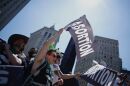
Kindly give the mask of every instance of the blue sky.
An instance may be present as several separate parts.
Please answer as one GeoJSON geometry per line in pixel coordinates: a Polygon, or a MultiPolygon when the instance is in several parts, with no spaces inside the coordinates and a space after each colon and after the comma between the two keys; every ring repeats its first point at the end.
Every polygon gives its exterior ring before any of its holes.
{"type": "MultiPolygon", "coordinates": [[[[130,23],[129,25],[130,19],[130,0],[31,0],[17,15],[0,33],[0,37],[6,40],[7,40],[10,35],[16,33],[23,34],[29,37],[31,33],[45,26],[47,26],[49,27],[55,24],[55,27],[57,30],[63,27],[72,21],[76,19],[85,14],[92,27],[95,36],[96,35],[101,36],[109,38],[118,40],[119,42],[119,46],[120,58],[122,58],[123,62],[123,67],[128,69],[130,70],[130,45],[129,47],[130,41],[129,35],[130,31],[130,23]]],[[[59,47],[61,51],[65,52],[64,51],[67,45],[70,38],[70,34],[68,32],[64,31],[58,44],[57,47],[59,47]]]]}

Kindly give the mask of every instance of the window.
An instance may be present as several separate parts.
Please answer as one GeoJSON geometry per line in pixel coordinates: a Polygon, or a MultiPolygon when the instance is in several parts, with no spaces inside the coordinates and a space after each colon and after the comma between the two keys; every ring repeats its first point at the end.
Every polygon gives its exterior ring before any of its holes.
{"type": "Polygon", "coordinates": [[[44,36],[42,37],[46,37],[48,33],[49,32],[45,32],[44,36]]]}
{"type": "Polygon", "coordinates": [[[49,33],[48,38],[50,38],[51,37],[51,33],[49,33]]]}

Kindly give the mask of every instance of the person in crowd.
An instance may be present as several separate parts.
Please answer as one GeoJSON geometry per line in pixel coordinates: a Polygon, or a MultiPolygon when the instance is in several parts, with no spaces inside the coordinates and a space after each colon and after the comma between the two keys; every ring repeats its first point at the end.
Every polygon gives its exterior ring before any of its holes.
{"type": "Polygon", "coordinates": [[[14,58],[12,58],[12,61],[13,65],[20,65],[27,66],[26,63],[25,59],[26,57],[24,53],[23,52],[25,46],[29,38],[23,35],[19,34],[14,34],[10,36],[8,40],[8,43],[10,47],[10,51],[11,51],[14,58]]]}
{"type": "Polygon", "coordinates": [[[41,48],[39,52],[37,54],[33,64],[32,65],[30,72],[30,74],[25,81],[23,85],[24,86],[52,86],[52,72],[50,66],[50,64],[54,64],[55,63],[57,59],[57,55],[56,50],[51,49],[49,50],[48,51],[49,45],[50,45],[56,41],[59,36],[60,36],[63,31],[63,28],[61,29],[57,32],[51,37],[47,40],[41,48]]]}
{"type": "Polygon", "coordinates": [[[63,54],[64,53],[61,53],[58,49],[57,51],[57,59],[55,63],[56,64],[52,64],[51,67],[53,75],[53,83],[52,81],[53,86],[61,86],[63,83],[63,79],[77,78],[79,78],[81,74],[80,73],[74,74],[63,74],[59,67],[59,65],[60,65],[63,54]]]}
{"type": "Polygon", "coordinates": [[[29,64],[34,61],[35,58],[37,54],[38,50],[35,48],[31,48],[28,52],[27,60],[29,64]]]}
{"type": "Polygon", "coordinates": [[[13,41],[12,36],[9,40],[9,43],[8,45],[4,40],[0,39],[0,64],[3,65],[20,65],[21,64],[19,60],[19,58],[14,55],[13,54],[12,50],[10,50],[14,47],[10,47],[11,45],[10,44],[14,44],[13,43],[12,39],[13,41]]]}
{"type": "Polygon", "coordinates": [[[13,61],[11,60],[10,59],[11,55],[12,55],[9,50],[9,46],[6,44],[6,40],[5,42],[4,40],[0,38],[0,65],[8,65],[13,61]]]}
{"type": "Polygon", "coordinates": [[[123,86],[123,84],[127,84],[125,85],[130,86],[130,80],[128,79],[128,75],[124,73],[119,73],[118,76],[118,80],[116,85],[114,86],[123,86]]]}
{"type": "Polygon", "coordinates": [[[27,78],[30,73],[31,69],[33,64],[38,51],[36,48],[31,48],[28,52],[27,59],[26,57],[27,66],[24,70],[24,80],[27,78]]]}

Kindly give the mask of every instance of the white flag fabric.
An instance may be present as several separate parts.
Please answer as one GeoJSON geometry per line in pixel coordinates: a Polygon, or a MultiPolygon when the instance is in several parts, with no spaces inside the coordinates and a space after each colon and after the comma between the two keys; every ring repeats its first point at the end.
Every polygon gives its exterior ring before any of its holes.
{"type": "Polygon", "coordinates": [[[92,47],[92,43],[94,39],[92,29],[87,19],[86,18],[85,14],[84,16],[83,16],[76,20],[72,22],[66,26],[65,27],[66,30],[69,31],[75,43],[76,49],[76,54],[78,59],[84,57],[85,57],[89,54],[94,52],[94,49],[92,47]]]}
{"type": "Polygon", "coordinates": [[[94,85],[95,86],[114,86],[112,85],[115,80],[117,77],[117,72],[113,71],[114,70],[109,69],[104,66],[98,64],[94,66],[89,69],[87,69],[89,70],[80,77],[89,83],[94,85]]]}

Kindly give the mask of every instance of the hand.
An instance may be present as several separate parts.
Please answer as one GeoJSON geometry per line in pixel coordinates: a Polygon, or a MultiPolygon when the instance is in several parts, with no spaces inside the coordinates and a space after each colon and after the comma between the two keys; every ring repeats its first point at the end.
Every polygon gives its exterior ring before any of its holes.
{"type": "Polygon", "coordinates": [[[63,79],[60,78],[58,81],[58,85],[63,85],[63,79]]]}
{"type": "Polygon", "coordinates": [[[63,32],[64,28],[61,28],[58,32],[59,35],[63,32]]]}
{"type": "Polygon", "coordinates": [[[77,79],[80,79],[81,73],[76,73],[74,77],[77,79]]]}
{"type": "Polygon", "coordinates": [[[59,28],[59,32],[58,30],[54,36],[55,37],[56,37],[60,36],[64,29],[65,28],[61,28],[60,30],[59,28]]]}

